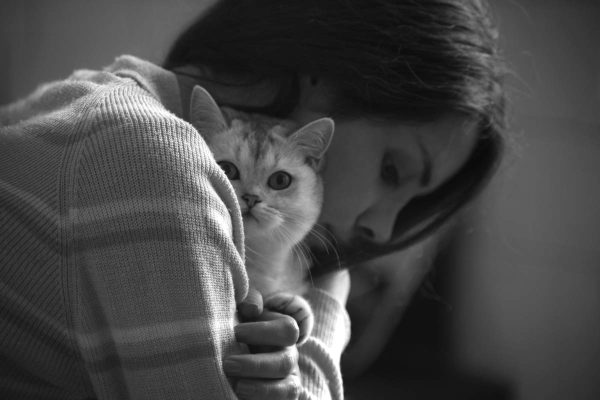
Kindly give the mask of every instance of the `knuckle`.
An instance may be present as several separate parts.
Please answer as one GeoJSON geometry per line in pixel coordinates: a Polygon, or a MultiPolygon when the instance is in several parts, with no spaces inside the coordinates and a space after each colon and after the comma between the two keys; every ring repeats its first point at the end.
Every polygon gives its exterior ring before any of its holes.
{"type": "Polygon", "coordinates": [[[287,375],[291,373],[294,369],[296,362],[295,358],[290,353],[286,352],[287,353],[284,353],[280,361],[280,368],[281,372],[287,375]]]}
{"type": "Polygon", "coordinates": [[[274,373],[273,369],[276,365],[276,361],[272,358],[271,357],[267,358],[261,358],[263,357],[259,358],[258,358],[254,364],[254,370],[259,371],[267,372],[272,374],[274,373]]]}
{"type": "Polygon", "coordinates": [[[285,375],[289,375],[296,369],[298,361],[298,352],[295,346],[294,346],[287,349],[282,353],[281,358],[279,364],[280,371],[285,375]]]}
{"type": "Polygon", "coordinates": [[[302,391],[300,382],[298,376],[292,376],[281,380],[269,382],[265,382],[262,384],[257,386],[257,390],[255,398],[259,398],[265,400],[297,400],[300,396],[302,391]]]}
{"type": "Polygon", "coordinates": [[[295,400],[299,398],[301,391],[300,384],[297,379],[291,379],[289,382],[288,390],[286,392],[286,399],[291,400],[295,400]]]}

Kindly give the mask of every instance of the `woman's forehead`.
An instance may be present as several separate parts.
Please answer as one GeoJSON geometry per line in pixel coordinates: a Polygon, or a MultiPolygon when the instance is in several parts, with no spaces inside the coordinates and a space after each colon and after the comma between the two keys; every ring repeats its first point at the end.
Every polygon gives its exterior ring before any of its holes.
{"type": "Polygon", "coordinates": [[[419,123],[409,123],[402,121],[384,121],[361,118],[341,121],[336,126],[336,134],[341,142],[345,142],[347,147],[356,146],[353,150],[358,158],[380,157],[380,152],[389,152],[406,156],[416,162],[426,164],[430,170],[430,180],[432,186],[437,186],[455,173],[466,162],[475,146],[478,134],[478,122],[463,116],[455,115],[448,115],[431,122],[419,123]]]}

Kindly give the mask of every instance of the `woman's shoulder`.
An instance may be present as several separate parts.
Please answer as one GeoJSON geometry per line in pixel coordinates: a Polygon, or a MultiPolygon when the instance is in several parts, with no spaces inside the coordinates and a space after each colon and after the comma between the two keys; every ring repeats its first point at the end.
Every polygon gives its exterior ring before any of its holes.
{"type": "Polygon", "coordinates": [[[177,156],[167,157],[173,162],[158,164],[177,168],[194,160],[201,161],[203,166],[210,165],[210,151],[201,137],[190,124],[183,120],[177,113],[181,107],[175,79],[171,74],[157,66],[131,57],[120,57],[108,68],[101,70],[76,70],[68,78],[43,84],[27,97],[0,110],[1,127],[8,132],[21,132],[29,138],[37,137],[57,150],[62,147],[65,156],[62,160],[70,165],[79,164],[85,152],[87,163],[96,163],[101,154],[112,152],[113,158],[118,156],[129,157],[126,153],[119,151],[127,148],[149,160],[157,155],[170,153],[177,156]]]}
{"type": "Polygon", "coordinates": [[[173,74],[152,63],[130,56],[120,56],[109,66],[101,70],[78,69],[67,79],[57,84],[73,93],[73,101],[65,101],[73,109],[78,111],[78,128],[76,134],[83,137],[94,136],[117,140],[123,139],[132,140],[172,135],[174,139],[177,134],[183,132],[188,133],[193,128],[181,118],[181,103],[176,80],[173,74]]]}
{"type": "MultiPolygon", "coordinates": [[[[168,109],[162,101],[150,92],[136,84],[129,82],[105,89],[92,106],[92,110],[77,134],[81,139],[85,139],[96,148],[117,149],[127,148],[138,156],[149,160],[161,158],[159,165],[170,166],[177,169],[200,162],[204,165],[210,164],[210,150],[201,136],[189,123],[168,109]],[[168,159],[169,163],[162,163],[168,159]]],[[[124,152],[122,157],[129,157],[124,152]]]]}
{"type": "Polygon", "coordinates": [[[51,116],[55,121],[58,117],[66,124],[73,122],[83,115],[90,105],[96,101],[107,88],[114,87],[122,84],[123,80],[104,71],[78,70],[65,79],[51,81],[38,85],[34,91],[22,98],[1,108],[2,123],[5,127],[17,124],[21,126],[33,119],[39,123],[51,116]]]}

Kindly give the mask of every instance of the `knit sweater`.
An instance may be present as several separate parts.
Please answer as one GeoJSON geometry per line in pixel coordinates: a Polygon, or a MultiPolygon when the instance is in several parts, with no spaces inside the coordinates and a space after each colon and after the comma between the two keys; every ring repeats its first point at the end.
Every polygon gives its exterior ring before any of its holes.
{"type": "MultiPolygon", "coordinates": [[[[103,71],[78,70],[67,79],[43,85],[25,99],[0,109],[0,398],[63,399],[147,399],[236,398],[221,365],[225,356],[244,350],[235,340],[236,306],[247,294],[248,282],[245,270],[242,219],[233,189],[198,132],[182,118],[182,106],[176,78],[171,72],[130,56],[121,57],[103,71]]],[[[349,336],[349,320],[342,306],[323,292],[314,289],[307,295],[316,315],[316,327],[311,338],[299,349],[304,398],[343,398],[339,358],[349,336]]]]}

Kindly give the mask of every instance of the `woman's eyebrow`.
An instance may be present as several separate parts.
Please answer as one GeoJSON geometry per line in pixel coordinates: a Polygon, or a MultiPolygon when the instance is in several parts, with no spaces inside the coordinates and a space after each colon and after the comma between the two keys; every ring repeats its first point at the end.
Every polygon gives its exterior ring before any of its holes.
{"type": "Polygon", "coordinates": [[[426,148],[423,144],[421,140],[417,140],[418,144],[421,154],[422,162],[423,166],[419,184],[423,187],[427,187],[431,181],[432,171],[432,160],[431,156],[426,148]]]}

